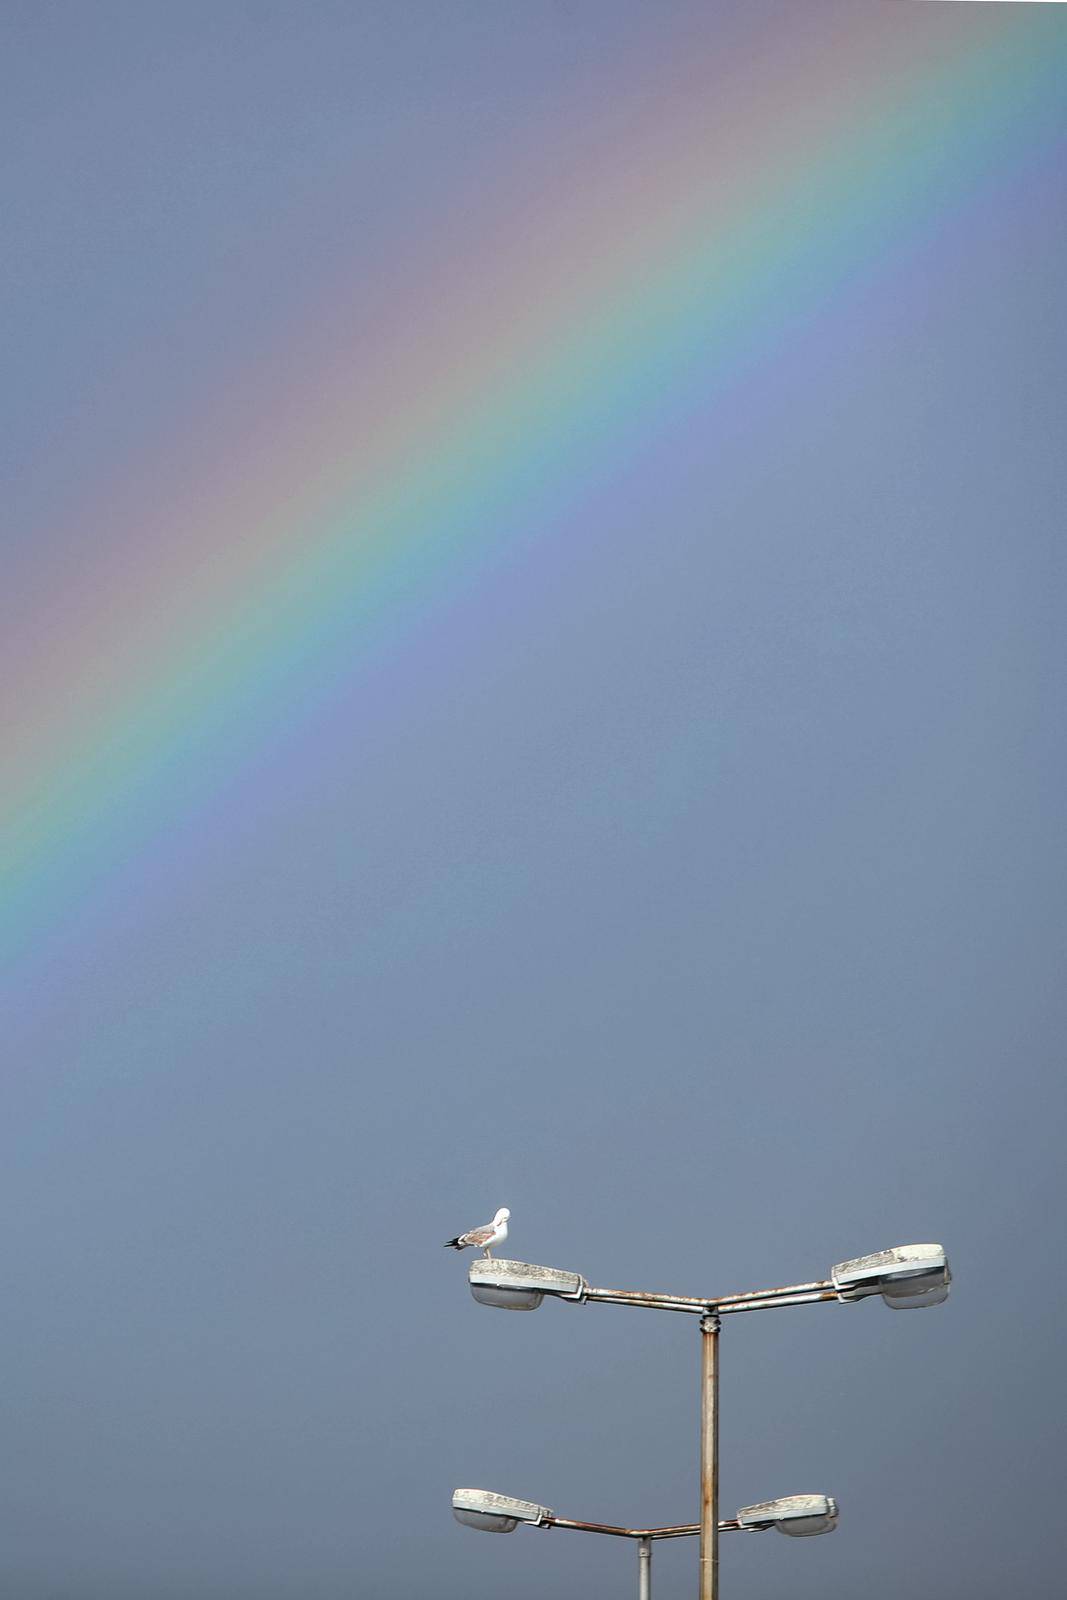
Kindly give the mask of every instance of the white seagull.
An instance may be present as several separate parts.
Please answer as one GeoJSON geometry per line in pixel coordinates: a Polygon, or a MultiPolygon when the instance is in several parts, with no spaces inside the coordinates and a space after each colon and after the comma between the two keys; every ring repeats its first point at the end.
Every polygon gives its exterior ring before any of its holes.
{"type": "Polygon", "coordinates": [[[505,1207],[497,1210],[492,1222],[464,1233],[446,1242],[445,1247],[460,1251],[468,1247],[482,1248],[486,1257],[491,1259],[491,1246],[501,1245],[506,1241],[508,1234],[509,1209],[505,1207]]]}

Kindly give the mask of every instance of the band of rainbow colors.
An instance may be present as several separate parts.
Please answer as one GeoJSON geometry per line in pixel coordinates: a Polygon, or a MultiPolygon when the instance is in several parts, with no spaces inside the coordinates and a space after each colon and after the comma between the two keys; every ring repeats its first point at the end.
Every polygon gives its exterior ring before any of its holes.
{"type": "Polygon", "coordinates": [[[708,90],[700,62],[679,62],[635,124],[631,146],[574,175],[529,216],[519,172],[489,229],[397,298],[395,321],[355,348],[341,337],[310,406],[288,395],[225,442],[229,473],[166,509],[145,500],[99,528],[98,580],[48,613],[28,616],[9,680],[19,711],[6,751],[4,939],[11,953],[30,949],[146,849],[165,850],[169,828],[365,664],[373,648],[413,627],[460,573],[473,583],[480,561],[507,540],[531,538],[589,484],[620,468],[642,443],[723,396],[849,280],[983,190],[1001,184],[1063,137],[1065,30],[1024,6],[924,19],[921,55],[897,5],[860,8],[846,28],[800,6],[788,34],[762,45],[757,103],[743,78],[708,90]],[[407,338],[411,292],[440,309],[407,338]]]}

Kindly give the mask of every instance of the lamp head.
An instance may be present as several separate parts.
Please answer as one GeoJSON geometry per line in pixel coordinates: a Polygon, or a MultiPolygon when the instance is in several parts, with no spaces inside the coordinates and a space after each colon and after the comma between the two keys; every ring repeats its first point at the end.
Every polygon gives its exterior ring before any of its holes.
{"type": "Polygon", "coordinates": [[[579,1301],[585,1298],[585,1281],[577,1274],[525,1263],[494,1258],[473,1260],[469,1269],[469,1281],[473,1297],[478,1303],[516,1310],[532,1310],[540,1306],[545,1294],[560,1298],[579,1301]]]}
{"type": "Polygon", "coordinates": [[[762,1530],[773,1527],[783,1534],[796,1537],[814,1536],[834,1529],[839,1514],[836,1500],[822,1495],[796,1495],[763,1502],[742,1508],[736,1516],[740,1527],[762,1530]]]}
{"type": "Polygon", "coordinates": [[[831,1277],[839,1299],[847,1302],[879,1293],[888,1305],[895,1309],[917,1308],[939,1304],[948,1297],[951,1274],[943,1246],[934,1243],[899,1246],[843,1262],[833,1267],[831,1277]]]}
{"type": "Polygon", "coordinates": [[[490,1532],[507,1533],[514,1531],[520,1522],[543,1526],[552,1516],[552,1511],[535,1503],[478,1489],[460,1488],[453,1492],[452,1505],[454,1518],[463,1525],[490,1532]]]}

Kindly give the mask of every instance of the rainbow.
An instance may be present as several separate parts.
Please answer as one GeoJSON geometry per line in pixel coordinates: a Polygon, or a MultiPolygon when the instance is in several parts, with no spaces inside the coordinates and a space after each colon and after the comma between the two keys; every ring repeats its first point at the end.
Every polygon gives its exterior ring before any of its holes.
{"type": "Polygon", "coordinates": [[[93,908],[253,762],[390,648],[512,541],[538,538],[557,515],[648,443],[721,399],[848,283],[1047,151],[1063,131],[1064,29],[1028,7],[921,8],[922,49],[897,5],[838,12],[796,7],[780,38],[758,40],[759,74],[721,82],[707,62],[665,62],[625,149],[591,150],[576,172],[545,195],[533,153],[518,151],[476,238],[396,291],[391,313],[373,334],[351,332],[343,283],[329,319],[337,335],[315,371],[266,406],[264,372],[297,368],[305,329],[226,389],[225,411],[238,419],[219,444],[196,440],[186,491],[171,505],[156,504],[151,473],[138,463],[89,516],[93,571],[78,591],[28,613],[8,648],[16,714],[4,757],[5,945],[14,957],[93,908]]]}

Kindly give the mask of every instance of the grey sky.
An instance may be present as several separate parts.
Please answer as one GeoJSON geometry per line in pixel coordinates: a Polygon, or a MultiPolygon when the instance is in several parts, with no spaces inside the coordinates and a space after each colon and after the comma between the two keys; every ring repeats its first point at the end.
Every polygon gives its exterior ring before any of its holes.
{"type": "MultiPolygon", "coordinates": [[[[1063,1071],[1063,125],[1058,133],[853,279],[751,370],[728,404],[710,404],[560,512],[550,532],[500,549],[355,682],[233,782],[226,805],[190,824],[179,874],[137,867],[115,906],[79,909],[10,1011],[3,1090],[4,1351],[0,1593],[15,1600],[397,1600],[430,1590],[448,1600],[628,1591],[631,1551],[560,1534],[483,1539],[451,1522],[451,1487],[473,1484],[540,1500],[568,1516],[651,1523],[696,1515],[698,1336],[684,1319],[549,1305],[527,1318],[477,1308],[443,1239],[510,1206],[510,1253],[623,1286],[716,1292],[820,1276],[839,1259],[906,1240],[944,1240],[957,1280],[943,1309],[904,1317],[873,1303],[739,1319],[723,1329],[723,1507],[808,1489],[838,1496],[843,1522],[832,1540],[724,1542],[726,1596],[1047,1595],[1059,1582],[1063,1071]]],[[[409,4],[5,4],[0,96],[9,316],[4,413],[12,609],[45,607],[55,574],[88,566],[107,529],[80,525],[75,509],[155,450],[168,482],[189,471],[180,425],[349,270],[369,319],[428,224],[461,253],[463,212],[540,134],[564,156],[588,116],[613,129],[615,87],[683,48],[743,50],[785,17],[776,4],[409,4]]],[[[693,1592],[695,1545],[656,1552],[658,1594],[693,1592]]]]}

